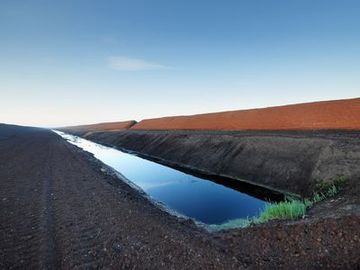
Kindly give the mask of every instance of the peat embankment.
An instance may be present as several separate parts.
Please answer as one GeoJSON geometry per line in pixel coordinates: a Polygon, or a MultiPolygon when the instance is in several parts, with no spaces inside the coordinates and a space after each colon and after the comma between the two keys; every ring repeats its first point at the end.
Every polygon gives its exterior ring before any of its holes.
{"type": "Polygon", "coordinates": [[[136,121],[132,120],[128,121],[114,122],[107,122],[94,124],[84,125],[74,126],[64,127],[62,130],[65,132],[70,132],[75,135],[79,136],[83,136],[91,134],[92,132],[103,131],[116,131],[128,129],[130,128],[137,123],[136,121]]]}
{"type": "Polygon", "coordinates": [[[340,130],[360,130],[360,98],[350,99],[325,101],[272,107],[256,109],[242,110],[211,113],[185,116],[174,116],[143,120],[131,127],[131,129],[142,130],[236,130],[256,130],[260,131],[283,130],[285,131],[290,130],[323,130],[327,129],[340,130]]]}
{"type": "Polygon", "coordinates": [[[180,167],[207,174],[223,176],[245,181],[276,190],[310,196],[318,182],[331,182],[342,176],[347,179],[349,184],[357,186],[360,176],[360,98],[308,103],[256,109],[203,114],[188,116],[177,116],[143,120],[136,124],[122,125],[117,129],[110,125],[102,124],[65,128],[60,130],[107,145],[134,152],[145,157],[153,159],[168,165],[180,167]]]}
{"type": "Polygon", "coordinates": [[[149,131],[127,130],[128,131],[93,132],[83,137],[93,141],[136,153],[172,166],[177,166],[208,174],[224,176],[233,178],[274,189],[302,195],[311,195],[317,182],[321,181],[330,182],[335,180],[339,177],[345,177],[351,183],[357,186],[360,175],[360,132],[329,131],[305,132],[295,131],[261,132],[257,131],[251,132],[239,131],[235,132],[217,131],[210,132],[202,131],[149,131]]]}

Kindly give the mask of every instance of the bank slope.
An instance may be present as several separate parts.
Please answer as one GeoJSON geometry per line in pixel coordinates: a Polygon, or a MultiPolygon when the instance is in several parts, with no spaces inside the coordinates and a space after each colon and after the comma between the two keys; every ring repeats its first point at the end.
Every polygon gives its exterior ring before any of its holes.
{"type": "Polygon", "coordinates": [[[177,116],[143,120],[130,128],[134,130],[264,130],[308,130],[331,129],[360,130],[360,97],[354,99],[338,100],[308,103],[256,109],[203,114],[186,116],[177,116]]]}
{"type": "Polygon", "coordinates": [[[115,131],[124,130],[128,129],[137,123],[137,122],[133,120],[128,120],[130,121],[114,122],[108,122],[85,125],[73,126],[62,127],[58,129],[60,130],[81,136],[83,136],[88,133],[100,131],[115,131]]]}
{"type": "Polygon", "coordinates": [[[331,183],[340,177],[344,177],[355,182],[360,178],[360,99],[353,99],[311,103],[242,111],[209,114],[184,117],[173,117],[158,119],[144,120],[128,129],[115,131],[101,130],[78,133],[76,128],[64,131],[101,143],[136,152],[141,155],[160,160],[164,163],[215,175],[225,176],[283,191],[304,195],[311,195],[319,181],[331,183]]]}

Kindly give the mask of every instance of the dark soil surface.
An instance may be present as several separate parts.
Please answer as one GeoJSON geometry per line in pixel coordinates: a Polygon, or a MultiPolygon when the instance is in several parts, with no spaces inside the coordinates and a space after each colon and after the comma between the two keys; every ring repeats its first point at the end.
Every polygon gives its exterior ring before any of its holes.
{"type": "Polygon", "coordinates": [[[347,198],[347,193],[331,201],[325,202],[316,209],[304,220],[293,222],[274,222],[264,225],[214,234],[209,233],[198,227],[191,221],[177,218],[161,210],[141,194],[116,177],[109,169],[94,159],[91,155],[68,143],[50,130],[0,125],[0,269],[7,269],[85,269],[93,268],[114,269],[299,269],[360,269],[360,217],[356,207],[348,207],[350,198],[353,205],[358,205],[358,198],[354,196],[347,198]],[[336,215],[330,215],[329,211],[342,208],[336,215]]]}
{"type": "Polygon", "coordinates": [[[90,140],[122,149],[133,151],[142,156],[154,159],[171,166],[177,166],[207,174],[219,175],[282,191],[308,196],[312,195],[319,180],[330,183],[342,176],[349,180],[350,185],[357,185],[360,181],[360,131],[354,131],[348,132],[332,130],[326,131],[309,131],[305,132],[295,131],[253,131],[223,132],[215,131],[211,132],[191,131],[129,131],[97,132],[86,135],[80,135],[90,140]]]}

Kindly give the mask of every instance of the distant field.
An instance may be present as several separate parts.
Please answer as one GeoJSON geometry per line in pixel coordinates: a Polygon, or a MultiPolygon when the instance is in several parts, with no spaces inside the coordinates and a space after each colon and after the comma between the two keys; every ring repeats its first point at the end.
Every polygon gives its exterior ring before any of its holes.
{"type": "Polygon", "coordinates": [[[244,110],[202,114],[197,115],[168,117],[142,120],[130,128],[134,130],[307,130],[330,129],[360,130],[360,97],[355,99],[339,100],[299,104],[256,109],[244,110]]]}

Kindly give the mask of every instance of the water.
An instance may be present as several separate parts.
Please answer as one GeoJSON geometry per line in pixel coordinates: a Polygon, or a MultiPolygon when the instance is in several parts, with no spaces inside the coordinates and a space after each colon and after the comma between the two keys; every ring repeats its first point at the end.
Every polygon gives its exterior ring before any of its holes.
{"type": "Polygon", "coordinates": [[[139,157],[135,155],[130,154],[83,139],[78,137],[58,132],[56,132],[71,143],[93,154],[98,159],[119,172],[142,189],[155,200],[161,202],[171,209],[183,215],[193,218],[206,224],[221,224],[233,219],[250,217],[258,215],[265,205],[265,201],[254,197],[234,189],[221,185],[200,177],[188,174],[178,170],[139,157]]]}

